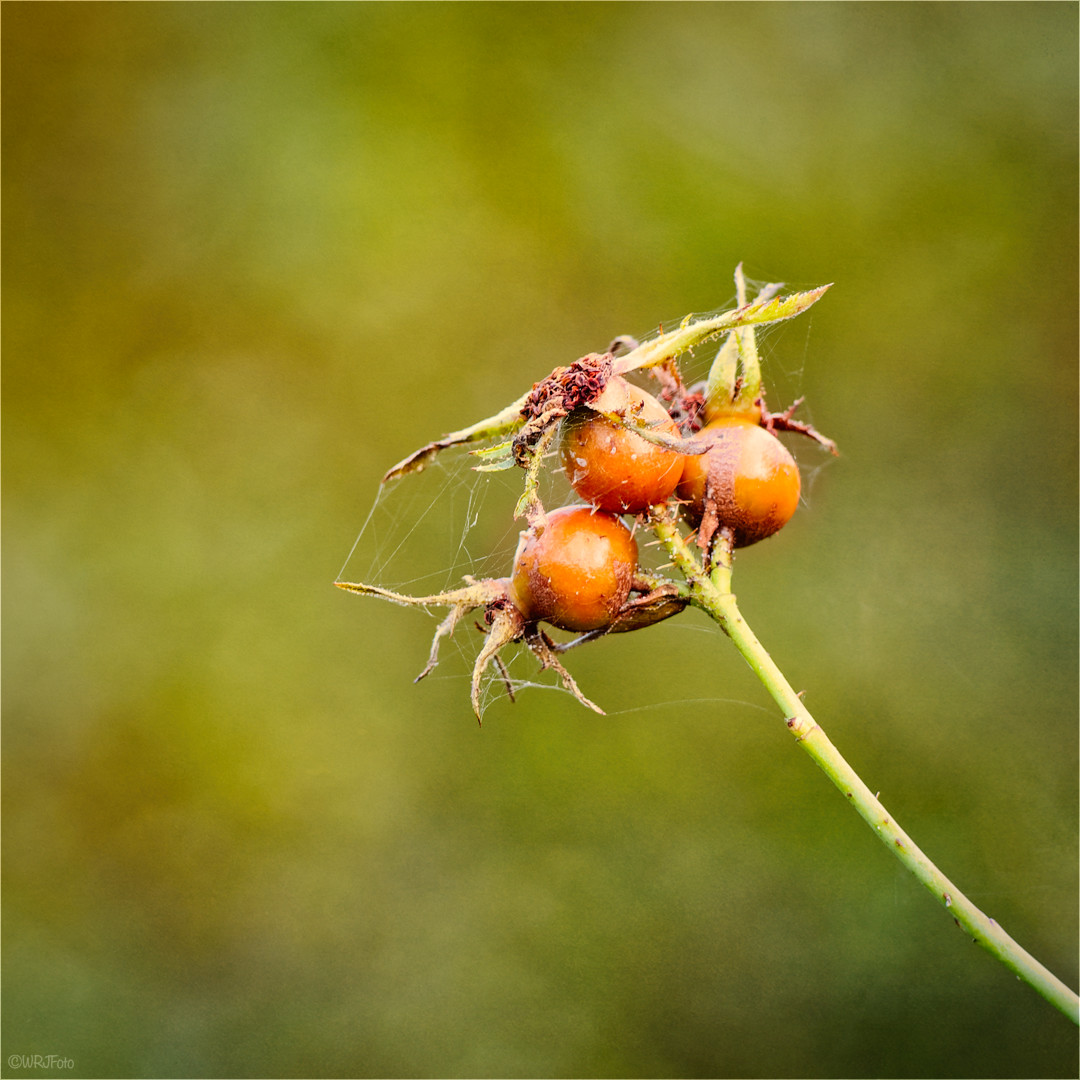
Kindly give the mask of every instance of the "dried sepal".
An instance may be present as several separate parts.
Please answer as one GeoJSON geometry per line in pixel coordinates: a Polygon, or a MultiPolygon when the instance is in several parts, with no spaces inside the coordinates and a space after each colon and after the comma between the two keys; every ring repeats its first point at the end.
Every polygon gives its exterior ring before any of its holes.
{"type": "Polygon", "coordinates": [[[569,641],[552,645],[556,652],[562,653],[614,633],[625,633],[649,627],[681,613],[691,602],[690,594],[685,585],[665,579],[655,574],[648,574],[640,572],[633,583],[633,593],[608,626],[581,634],[569,641]]]}
{"type": "Polygon", "coordinates": [[[659,384],[660,388],[657,397],[666,407],[669,415],[682,433],[693,433],[699,430],[704,422],[704,381],[689,389],[685,384],[677,362],[671,357],[663,362],[650,368],[649,373],[659,384]]]}
{"type": "Polygon", "coordinates": [[[528,397],[526,394],[494,415],[427,444],[412,453],[390,469],[383,477],[383,484],[409,473],[422,471],[433,457],[445,449],[483,440],[514,432],[525,423],[521,411],[528,397]]]}
{"type": "Polygon", "coordinates": [[[443,638],[452,636],[457,624],[471,609],[463,605],[454,605],[445,619],[438,626],[433,637],[427,664],[414,679],[414,683],[418,683],[434,670],[438,663],[439,647],[443,638]]]}
{"type": "MultiPolygon", "coordinates": [[[[489,623],[484,645],[478,655],[474,665],[471,682],[471,702],[477,721],[481,723],[480,690],[482,677],[489,663],[498,659],[498,654],[502,648],[516,641],[521,640],[525,633],[525,620],[515,606],[508,599],[503,603],[491,604],[487,611],[485,621],[489,623]]],[[[505,681],[509,682],[505,667],[499,662],[500,672],[505,681]]]]}
{"type": "Polygon", "coordinates": [[[460,589],[419,597],[399,593],[380,587],[357,582],[335,581],[334,585],[342,590],[359,594],[375,596],[403,606],[463,606],[468,610],[483,606],[500,596],[505,596],[509,579],[474,579],[466,576],[466,586],[460,589]]]}
{"type": "Polygon", "coordinates": [[[614,358],[611,352],[601,354],[588,354],[568,366],[555,368],[553,372],[533,386],[521,411],[526,421],[512,440],[514,460],[526,470],[524,489],[513,516],[526,518],[530,526],[542,526],[544,513],[539,494],[539,475],[545,455],[551,447],[563,419],[576,409],[592,402],[602,393],[611,375],[614,358]]]}
{"type": "Polygon", "coordinates": [[[839,456],[839,451],[835,441],[824,436],[808,423],[792,419],[794,412],[805,399],[800,397],[782,413],[770,413],[762,407],[761,425],[771,432],[782,431],[800,434],[812,439],[835,456],[839,456]]]}
{"type": "Polygon", "coordinates": [[[516,703],[516,698],[513,686],[508,669],[500,654],[496,653],[492,659],[493,664],[497,669],[506,689],[507,695],[511,703],[516,703]]]}
{"type": "Polygon", "coordinates": [[[613,353],[607,352],[602,354],[591,353],[565,367],[557,367],[548,376],[536,383],[526,397],[522,412],[526,419],[526,426],[515,441],[530,442],[530,428],[535,427],[538,435],[552,420],[560,419],[579,407],[596,399],[604,389],[616,363],[613,353]]]}
{"type": "Polygon", "coordinates": [[[419,597],[410,596],[379,587],[356,582],[335,581],[335,585],[343,590],[363,595],[375,596],[403,606],[419,607],[448,606],[451,610],[435,631],[427,664],[413,682],[419,682],[437,666],[439,647],[443,638],[450,636],[462,618],[471,611],[493,605],[508,600],[509,579],[480,579],[466,578],[467,585],[461,589],[419,597]]]}
{"type": "Polygon", "coordinates": [[[465,588],[417,597],[362,583],[338,581],[334,584],[345,591],[378,597],[403,606],[417,607],[448,606],[451,610],[435,631],[427,664],[414,681],[419,682],[437,666],[439,646],[444,638],[449,637],[465,615],[479,608],[484,608],[485,641],[475,661],[471,678],[471,704],[479,722],[481,718],[480,696],[482,679],[489,665],[494,663],[514,699],[508,673],[499,655],[502,648],[522,640],[538,660],[542,670],[551,669],[557,673],[564,687],[580,702],[598,713],[604,711],[582,694],[575,681],[557,659],[557,647],[536,622],[527,621],[509,596],[509,579],[468,579],[465,588]]]}
{"type": "Polygon", "coordinates": [[[690,604],[690,597],[684,588],[672,582],[668,582],[629,600],[620,611],[609,628],[609,633],[620,633],[631,632],[651,626],[681,613],[690,604]]]}
{"type": "Polygon", "coordinates": [[[573,678],[558,659],[556,645],[547,634],[534,623],[525,626],[525,642],[540,662],[542,670],[551,669],[559,675],[564,687],[582,704],[601,715],[605,715],[604,711],[581,692],[573,678]]]}

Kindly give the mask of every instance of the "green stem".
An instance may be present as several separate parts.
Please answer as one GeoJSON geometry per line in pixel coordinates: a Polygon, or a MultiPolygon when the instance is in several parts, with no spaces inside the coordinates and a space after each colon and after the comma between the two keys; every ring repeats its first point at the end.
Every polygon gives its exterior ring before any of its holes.
{"type": "Polygon", "coordinates": [[[839,789],[883,843],[952,915],[958,926],[1075,1023],[1080,1025],[1080,1000],[1074,992],[1021,947],[997,923],[982,912],[931,861],[897,823],[828,738],[741,615],[730,587],[730,553],[721,551],[717,564],[708,575],[673,521],[659,517],[652,522],[656,534],[690,585],[692,603],[706,611],[725,631],[782,710],[790,733],[839,789]]]}

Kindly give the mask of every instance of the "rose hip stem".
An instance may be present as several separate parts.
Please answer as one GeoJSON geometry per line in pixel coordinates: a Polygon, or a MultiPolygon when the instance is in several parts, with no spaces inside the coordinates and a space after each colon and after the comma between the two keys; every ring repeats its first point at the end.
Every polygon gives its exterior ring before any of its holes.
{"type": "Polygon", "coordinates": [[[690,585],[691,602],[709,614],[725,631],[784,713],[788,730],[860,814],[880,840],[953,916],[958,926],[1075,1023],[1080,1025],[1080,1000],[1074,992],[1019,945],[996,922],[981,911],[936,866],[906,834],[832,743],[740,614],[731,586],[731,547],[717,542],[712,570],[708,574],[678,528],[673,515],[666,508],[658,508],[651,522],[654,532],[690,585]]]}

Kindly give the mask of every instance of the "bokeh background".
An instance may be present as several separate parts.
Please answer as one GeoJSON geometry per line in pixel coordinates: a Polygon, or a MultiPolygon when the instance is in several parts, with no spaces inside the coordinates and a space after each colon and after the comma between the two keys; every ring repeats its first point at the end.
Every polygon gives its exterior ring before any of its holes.
{"type": "MultiPolygon", "coordinates": [[[[740,556],[735,577],[743,611],[832,737],[915,839],[971,897],[1073,987],[1077,981],[1077,6],[1072,4],[57,4],[5,4],[3,46],[4,416],[4,1075],[181,1076],[1075,1077],[1076,1029],[969,940],[885,851],[794,742],[743,662],[699,613],[574,653],[574,675],[609,714],[598,718],[550,687],[490,699],[481,730],[467,708],[470,632],[461,629],[434,677],[414,687],[435,623],[426,614],[346,595],[330,587],[374,503],[384,468],[430,438],[495,411],[552,368],[625,334],[731,303],[737,261],[756,279],[836,286],[811,314],[763,337],[774,407],[805,393],[813,421],[841,444],[838,461],[796,443],[806,476],[804,507],[784,533],[740,556]],[[66,1057],[66,1070],[11,1069],[11,1053],[66,1057]]],[[[445,543],[464,475],[449,465],[379,503],[407,539],[408,567],[359,545],[348,569],[396,585],[462,573],[471,545],[445,543]]]]}

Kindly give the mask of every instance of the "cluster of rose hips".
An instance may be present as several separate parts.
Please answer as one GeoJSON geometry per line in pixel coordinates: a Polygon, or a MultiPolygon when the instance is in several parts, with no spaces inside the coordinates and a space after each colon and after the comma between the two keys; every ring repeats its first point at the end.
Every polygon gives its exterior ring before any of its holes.
{"type": "MultiPolygon", "coordinates": [[[[680,612],[690,600],[685,590],[640,568],[636,538],[623,516],[642,522],[657,514],[678,514],[694,531],[708,561],[719,544],[727,553],[771,537],[792,517],[800,497],[800,473],[793,457],[773,432],[778,429],[808,434],[835,452],[834,444],[787,413],[769,414],[764,406],[751,322],[773,321],[739,314],[767,308],[778,287],[768,286],[752,305],[746,305],[740,270],[736,274],[742,305],[727,318],[734,323],[704,385],[686,389],[673,360],[680,341],[664,342],[665,334],[647,347],[621,337],[604,354],[591,354],[552,373],[499,415],[422,448],[388,473],[388,479],[422,468],[432,455],[449,446],[509,433],[513,438],[478,452],[485,470],[520,466],[526,469],[526,490],[517,512],[527,518],[508,578],[467,580],[466,587],[436,596],[408,597],[373,586],[338,581],[340,587],[410,605],[447,605],[451,612],[439,627],[422,678],[435,667],[439,643],[467,613],[482,607],[486,640],[473,669],[472,702],[478,718],[480,681],[492,661],[511,687],[498,651],[511,642],[524,641],[545,668],[552,668],[581,703],[602,712],[582,694],[558,657],[569,645],[556,643],[540,624],[590,637],[642,628],[680,612]],[[536,493],[538,472],[555,450],[567,479],[582,503],[545,512],[536,493]],[[625,379],[624,372],[647,366],[658,376],[659,398],[625,379]]],[[[703,326],[686,321],[680,331],[703,326]]]]}

